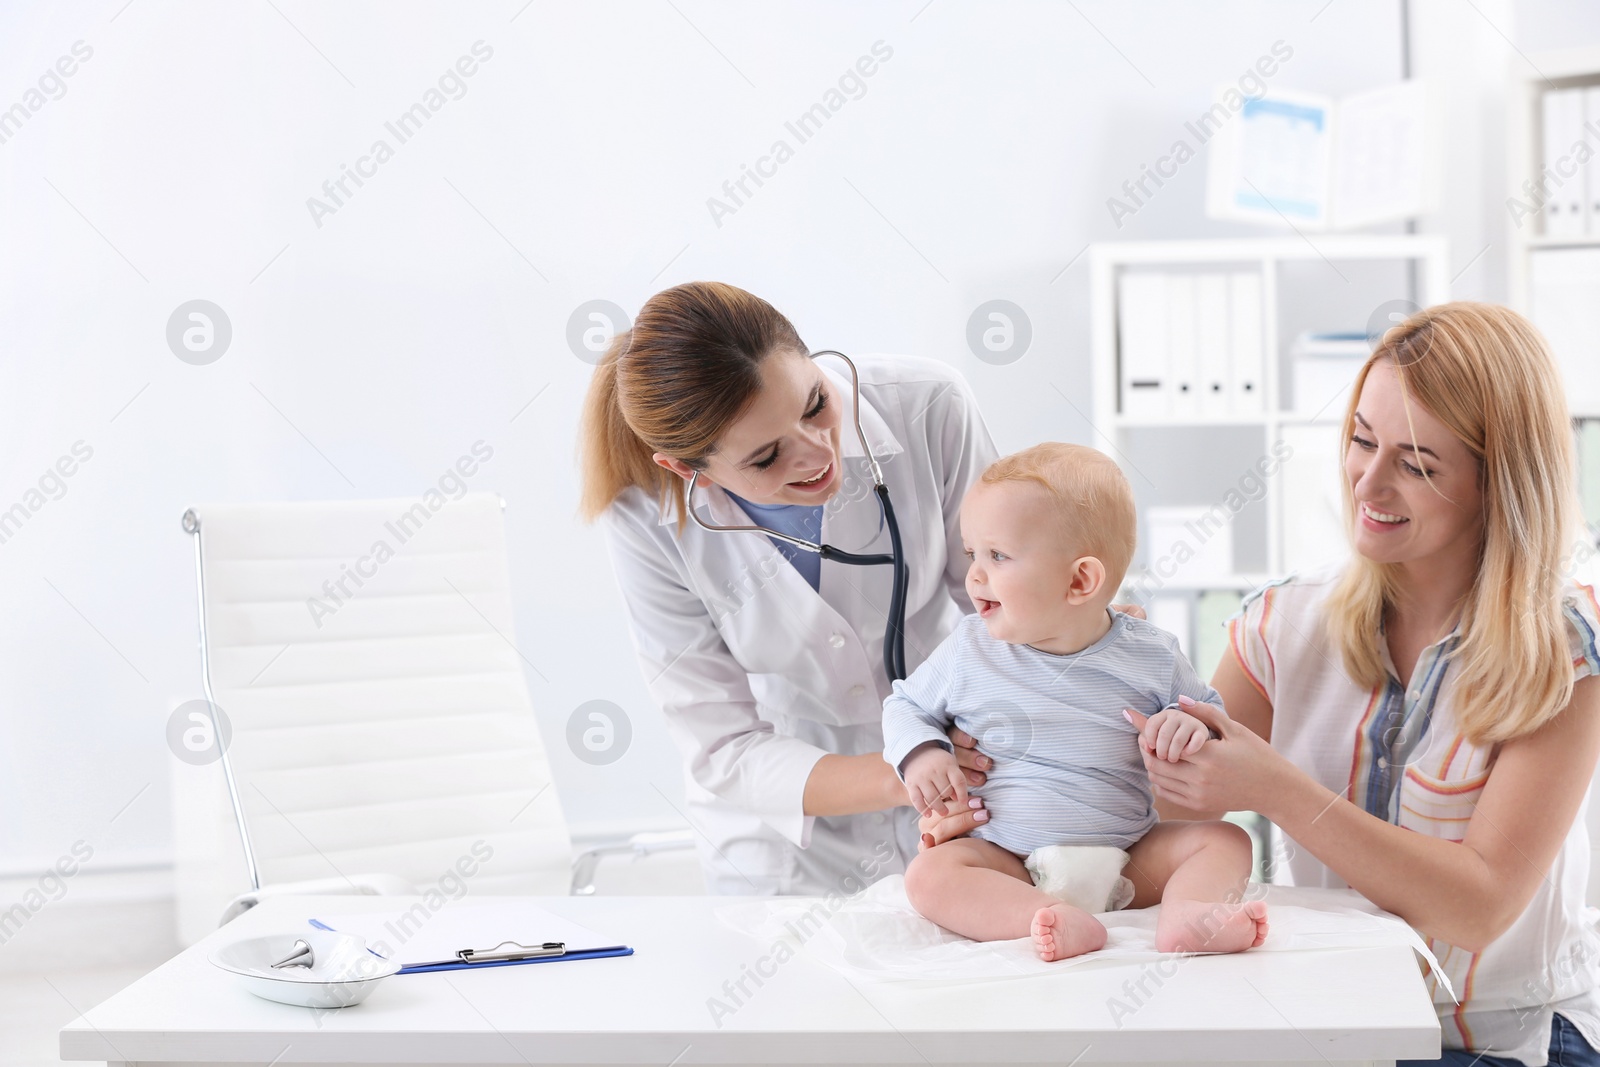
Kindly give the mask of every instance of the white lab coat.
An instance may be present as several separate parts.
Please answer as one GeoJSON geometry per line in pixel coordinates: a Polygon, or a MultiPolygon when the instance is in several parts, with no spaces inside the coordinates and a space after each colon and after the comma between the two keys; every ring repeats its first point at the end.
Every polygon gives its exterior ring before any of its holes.
{"type": "MultiPolygon", "coordinates": [[[[802,791],[816,761],[825,754],[882,752],[882,703],[891,691],[881,659],[892,568],[824,561],[816,592],[763,534],[706,531],[689,520],[681,533],[648,492],[635,486],[617,497],[602,519],[644,677],[686,762],[686,794],[709,888],[712,893],[817,894],[848,892],[884,875],[901,872],[915,854],[918,837],[913,809],[833,817],[805,817],[802,791]]],[[[955,369],[927,357],[854,356],[861,378],[862,426],[890,491],[909,564],[906,636],[907,669],[915,669],[972,606],[963,586],[967,569],[958,522],[962,496],[997,454],[970,389],[955,369]]],[[[889,552],[889,538],[854,424],[848,368],[837,357],[818,357],[841,412],[841,486],[825,508],[821,541],[852,552],[889,552]]],[[[753,522],[719,486],[701,483],[691,504],[719,526],[753,522]]]]}

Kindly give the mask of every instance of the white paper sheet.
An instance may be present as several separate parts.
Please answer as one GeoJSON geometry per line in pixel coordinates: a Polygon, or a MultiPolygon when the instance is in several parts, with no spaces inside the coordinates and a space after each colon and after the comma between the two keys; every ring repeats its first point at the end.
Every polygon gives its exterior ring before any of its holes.
{"type": "Polygon", "coordinates": [[[617,946],[622,943],[536,906],[512,900],[502,903],[447,904],[436,912],[421,904],[408,911],[329,915],[317,920],[338,932],[362,936],[373,951],[387,959],[399,958],[406,967],[457,961],[457,950],[489,951],[508,939],[526,945],[555,941],[565,942],[567,953],[617,946]]]}
{"type": "MultiPolygon", "coordinates": [[[[1105,949],[1049,964],[1037,958],[1030,939],[981,943],[954,934],[915,913],[905,896],[903,875],[884,878],[853,898],[835,898],[836,910],[824,898],[776,898],[734,903],[719,909],[716,916],[728,927],[768,944],[783,940],[855,981],[963,981],[1034,976],[1093,961],[1160,959],[1154,939],[1158,907],[1099,914],[1109,934],[1105,949]]],[[[1454,1000],[1451,984],[1422,938],[1400,918],[1383,912],[1352,891],[1304,887],[1258,886],[1268,907],[1269,934],[1263,945],[1249,951],[1299,951],[1394,945],[1412,947],[1428,964],[1454,1000]]]]}

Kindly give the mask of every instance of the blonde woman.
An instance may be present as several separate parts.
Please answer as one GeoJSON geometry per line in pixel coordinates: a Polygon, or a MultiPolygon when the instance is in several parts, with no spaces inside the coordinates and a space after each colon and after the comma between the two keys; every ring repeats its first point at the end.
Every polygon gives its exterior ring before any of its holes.
{"type": "Polygon", "coordinates": [[[1448,1064],[1600,1063],[1600,945],[1583,915],[1590,852],[1582,805],[1600,753],[1600,617],[1593,592],[1568,574],[1580,529],[1574,493],[1574,445],[1559,376],[1542,339],[1525,319],[1501,307],[1454,302],[1423,311],[1390,332],[1361,370],[1344,422],[1346,502],[1354,553],[1342,570],[1274,583],[1253,595],[1230,625],[1231,645],[1212,681],[1228,711],[1196,705],[1221,738],[1180,763],[1145,758],[1165,817],[1207,819],[1224,810],[1257,810],[1291,839],[1289,868],[1296,885],[1351,886],[1425,935],[1463,1002],[1457,1007],[1430,974],[1448,1064]]]}

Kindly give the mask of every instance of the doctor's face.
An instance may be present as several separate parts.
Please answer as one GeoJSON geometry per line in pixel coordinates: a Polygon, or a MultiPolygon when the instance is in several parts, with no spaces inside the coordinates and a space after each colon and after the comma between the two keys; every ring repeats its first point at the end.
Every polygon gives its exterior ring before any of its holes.
{"type": "Polygon", "coordinates": [[[1356,551],[1374,562],[1400,564],[1427,559],[1460,560],[1465,567],[1474,563],[1482,538],[1484,519],[1479,462],[1464,442],[1426,408],[1403,397],[1397,371],[1386,359],[1373,365],[1366,377],[1357,406],[1354,430],[1346,448],[1345,469],[1355,503],[1353,538],[1356,551]]]}
{"type": "Polygon", "coordinates": [[[703,476],[752,503],[822,505],[836,493],[840,484],[838,465],[841,420],[840,397],[814,361],[796,351],[771,354],[761,365],[762,386],[745,411],[725,431],[709,459],[703,476]]]}

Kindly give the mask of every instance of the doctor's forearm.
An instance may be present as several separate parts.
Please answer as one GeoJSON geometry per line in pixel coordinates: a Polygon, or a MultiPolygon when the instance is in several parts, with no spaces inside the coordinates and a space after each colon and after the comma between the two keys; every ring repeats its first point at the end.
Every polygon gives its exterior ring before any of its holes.
{"type": "Polygon", "coordinates": [[[803,795],[804,814],[808,816],[831,816],[880,811],[908,803],[905,788],[879,752],[857,755],[826,754],[816,762],[806,782],[803,795]]]}

